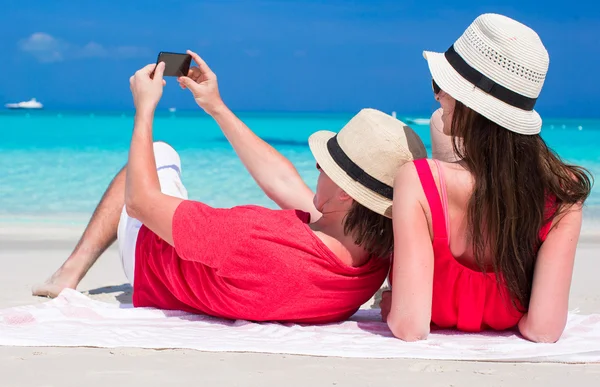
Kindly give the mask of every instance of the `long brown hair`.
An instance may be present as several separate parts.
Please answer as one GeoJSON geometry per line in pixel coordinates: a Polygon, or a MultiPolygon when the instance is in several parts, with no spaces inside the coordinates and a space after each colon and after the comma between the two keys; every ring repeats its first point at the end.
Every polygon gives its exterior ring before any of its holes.
{"type": "Polygon", "coordinates": [[[533,272],[538,249],[541,244],[540,230],[546,222],[550,222],[573,205],[585,201],[591,191],[592,176],[586,169],[565,163],[550,149],[539,135],[522,135],[508,130],[498,125],[456,100],[451,129],[454,150],[474,177],[474,186],[467,210],[468,227],[475,258],[480,267],[484,270],[483,257],[490,252],[493,258],[493,268],[499,283],[503,281],[514,304],[523,312],[528,309],[533,279],[533,272]],[[548,200],[554,200],[554,210],[547,208],[548,200]]]}

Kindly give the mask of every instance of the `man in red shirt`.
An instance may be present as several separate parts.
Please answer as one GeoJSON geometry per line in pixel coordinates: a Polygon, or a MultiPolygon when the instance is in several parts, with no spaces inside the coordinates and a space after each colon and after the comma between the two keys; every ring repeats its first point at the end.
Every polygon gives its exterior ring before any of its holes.
{"type": "Polygon", "coordinates": [[[118,237],[120,253],[125,273],[132,285],[134,305],[203,313],[225,318],[259,321],[284,321],[304,323],[324,323],[347,319],[378,290],[387,275],[393,244],[391,216],[393,179],[397,169],[406,162],[427,156],[422,142],[408,126],[388,115],[373,109],[363,109],[337,133],[322,131],[310,135],[309,144],[320,171],[316,193],[312,193],[291,163],[243,124],[224,104],[219,94],[216,76],[198,55],[189,51],[197,64],[186,77],[178,78],[181,87],[189,89],[200,106],[215,119],[250,173],[267,195],[283,209],[276,210],[250,205],[221,210],[189,199],[180,178],[182,165],[175,150],[165,143],[153,143],[152,125],[155,108],[162,95],[164,63],[143,67],[130,80],[136,113],[128,163],[110,184],[73,253],[47,282],[33,289],[34,295],[55,296],[64,288],[75,288],[100,255],[118,237]]]}

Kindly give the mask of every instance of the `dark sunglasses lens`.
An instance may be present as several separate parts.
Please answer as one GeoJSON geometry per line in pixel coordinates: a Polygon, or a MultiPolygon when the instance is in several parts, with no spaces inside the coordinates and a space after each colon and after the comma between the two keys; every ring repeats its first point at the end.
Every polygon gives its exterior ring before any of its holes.
{"type": "Polygon", "coordinates": [[[436,95],[440,93],[441,89],[433,79],[432,80],[432,85],[434,94],[436,94],[436,95]]]}
{"type": "Polygon", "coordinates": [[[317,162],[316,164],[316,168],[317,170],[321,170],[321,168],[319,164],[317,162]]]}

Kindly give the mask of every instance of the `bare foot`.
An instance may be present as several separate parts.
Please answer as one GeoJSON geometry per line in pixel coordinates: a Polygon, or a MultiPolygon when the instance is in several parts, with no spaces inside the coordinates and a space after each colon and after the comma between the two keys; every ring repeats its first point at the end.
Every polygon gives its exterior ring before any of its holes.
{"type": "Polygon", "coordinates": [[[36,285],[32,287],[32,295],[36,296],[54,298],[58,296],[64,288],[75,289],[80,280],[79,275],[74,271],[61,267],[45,282],[42,284],[36,285]]]}

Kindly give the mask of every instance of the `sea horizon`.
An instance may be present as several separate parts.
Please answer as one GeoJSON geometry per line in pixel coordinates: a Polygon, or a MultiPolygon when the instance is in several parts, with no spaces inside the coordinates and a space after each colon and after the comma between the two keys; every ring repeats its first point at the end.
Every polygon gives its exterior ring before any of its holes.
{"type": "MultiPolygon", "coordinates": [[[[343,115],[341,116],[353,115],[362,109],[367,108],[371,108],[379,110],[389,114],[396,113],[397,118],[410,118],[429,119],[433,112],[404,112],[401,110],[392,110],[382,109],[375,106],[367,106],[353,110],[272,110],[268,109],[260,110],[237,109],[229,108],[237,115],[343,115]]],[[[92,113],[100,115],[131,114],[135,114],[135,108],[49,108],[45,107],[41,109],[16,109],[0,108],[0,115],[17,115],[26,114],[35,115],[56,114],[83,115],[92,113]]],[[[208,116],[201,108],[197,107],[175,108],[175,111],[170,111],[171,107],[158,107],[155,112],[157,116],[173,114],[208,116]]],[[[540,114],[543,121],[553,121],[564,120],[573,121],[577,120],[588,121],[593,121],[600,120],[600,115],[596,116],[582,116],[572,115],[552,116],[540,114]]]]}
{"type": "MultiPolygon", "coordinates": [[[[44,109],[35,111],[23,110],[0,110],[0,165],[6,166],[0,177],[0,224],[27,224],[82,225],[87,221],[104,190],[114,175],[126,162],[133,121],[134,110],[59,110],[44,109]]],[[[154,137],[172,144],[181,156],[184,182],[192,198],[217,207],[230,207],[243,204],[253,204],[276,208],[251,178],[212,118],[199,109],[170,112],[166,109],[156,110],[154,137]]],[[[307,143],[308,135],[319,130],[338,131],[357,112],[295,112],[237,111],[236,113],[251,129],[292,161],[307,184],[314,190],[318,174],[307,143]]],[[[595,177],[600,173],[600,152],[596,146],[600,141],[600,119],[578,118],[546,118],[543,123],[542,136],[551,148],[567,161],[587,167],[595,177]]],[[[600,190],[595,186],[583,212],[587,231],[600,232],[600,190]]],[[[410,125],[422,139],[430,156],[431,152],[428,119],[430,114],[403,114],[397,111],[397,117],[410,125]]]]}

